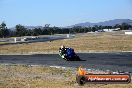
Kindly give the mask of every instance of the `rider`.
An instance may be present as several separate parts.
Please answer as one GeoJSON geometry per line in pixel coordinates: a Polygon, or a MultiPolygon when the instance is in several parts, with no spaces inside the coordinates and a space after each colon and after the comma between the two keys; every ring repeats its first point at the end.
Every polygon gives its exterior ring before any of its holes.
{"type": "Polygon", "coordinates": [[[61,45],[60,49],[59,50],[59,51],[62,56],[63,54],[65,58],[66,55],[66,51],[67,47],[66,49],[64,45],[61,45]]]}
{"type": "Polygon", "coordinates": [[[73,54],[71,55],[73,55],[74,53],[74,49],[70,48],[67,47],[67,48],[63,45],[62,44],[59,50],[60,54],[65,58],[69,55],[73,54]]]}

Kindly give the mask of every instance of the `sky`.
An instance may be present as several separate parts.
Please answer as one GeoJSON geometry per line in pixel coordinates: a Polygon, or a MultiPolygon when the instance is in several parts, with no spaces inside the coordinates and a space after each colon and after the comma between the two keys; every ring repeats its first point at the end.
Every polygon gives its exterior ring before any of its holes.
{"type": "Polygon", "coordinates": [[[7,25],[7,27],[13,27],[18,24],[20,24],[26,26],[43,26],[46,24],[51,24],[49,25],[54,26],[63,27],[68,26],[79,23],[88,22],[92,22],[92,23],[104,21],[108,20],[119,19],[132,19],[132,0],[0,0],[0,23],[4,21],[7,25]]]}

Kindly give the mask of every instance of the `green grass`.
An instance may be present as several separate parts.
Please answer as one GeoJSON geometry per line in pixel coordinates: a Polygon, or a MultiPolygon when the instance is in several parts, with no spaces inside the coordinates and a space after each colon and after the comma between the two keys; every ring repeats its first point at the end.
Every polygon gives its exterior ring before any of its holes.
{"type": "Polygon", "coordinates": [[[8,44],[8,42],[0,42],[0,45],[4,44],[8,44]]]}

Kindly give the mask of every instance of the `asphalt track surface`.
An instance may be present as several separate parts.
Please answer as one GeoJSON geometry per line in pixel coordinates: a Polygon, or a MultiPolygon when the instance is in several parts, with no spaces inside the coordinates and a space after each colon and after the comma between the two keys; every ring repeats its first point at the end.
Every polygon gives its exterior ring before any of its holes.
{"type": "Polygon", "coordinates": [[[80,53],[76,54],[82,59],[87,61],[66,61],[62,59],[61,58],[58,54],[42,54],[26,55],[0,55],[0,63],[5,64],[23,64],[40,65],[44,65],[57,66],[74,67],[79,67],[77,66],[81,65],[89,69],[95,69],[106,70],[119,71],[132,72],[132,53],[124,52],[126,53],[80,53]]]}

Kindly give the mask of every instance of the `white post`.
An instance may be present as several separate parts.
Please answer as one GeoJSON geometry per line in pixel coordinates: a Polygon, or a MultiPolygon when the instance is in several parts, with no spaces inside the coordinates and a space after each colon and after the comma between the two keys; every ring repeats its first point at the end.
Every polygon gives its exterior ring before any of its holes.
{"type": "Polygon", "coordinates": [[[70,38],[70,34],[67,34],[67,38],[70,38]]]}
{"type": "Polygon", "coordinates": [[[16,43],[16,38],[14,38],[14,42],[16,43]]]}

